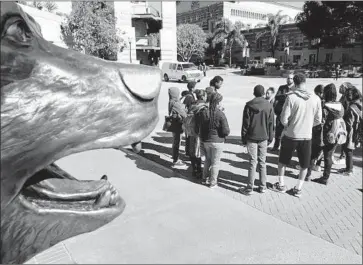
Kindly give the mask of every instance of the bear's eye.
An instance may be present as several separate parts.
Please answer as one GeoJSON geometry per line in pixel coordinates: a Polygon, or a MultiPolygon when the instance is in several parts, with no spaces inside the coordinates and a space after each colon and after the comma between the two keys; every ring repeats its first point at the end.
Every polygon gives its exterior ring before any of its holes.
{"type": "Polygon", "coordinates": [[[32,34],[26,24],[23,20],[17,20],[10,24],[7,28],[4,35],[3,36],[8,38],[18,43],[25,44],[29,44],[32,39],[32,34]]]}

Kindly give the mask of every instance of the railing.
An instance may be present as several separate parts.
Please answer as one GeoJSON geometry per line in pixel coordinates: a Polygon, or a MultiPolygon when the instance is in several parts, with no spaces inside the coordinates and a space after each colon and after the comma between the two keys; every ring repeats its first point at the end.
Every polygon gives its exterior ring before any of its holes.
{"type": "Polygon", "coordinates": [[[151,6],[141,5],[134,5],[132,8],[132,14],[136,15],[149,14],[160,18],[160,14],[158,10],[151,6]]]}
{"type": "Polygon", "coordinates": [[[153,36],[136,37],[136,47],[150,46],[155,47],[160,47],[160,40],[159,35],[151,35],[153,36]]]}

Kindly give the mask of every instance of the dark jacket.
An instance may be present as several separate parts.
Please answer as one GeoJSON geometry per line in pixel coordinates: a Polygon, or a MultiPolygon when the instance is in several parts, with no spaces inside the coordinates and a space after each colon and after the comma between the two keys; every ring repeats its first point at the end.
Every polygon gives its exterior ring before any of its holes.
{"type": "Polygon", "coordinates": [[[243,123],[241,132],[242,142],[244,144],[246,144],[248,140],[257,141],[263,141],[267,140],[272,143],[274,131],[273,129],[274,123],[274,114],[273,109],[270,102],[264,98],[258,97],[246,103],[243,114],[243,123]]]}
{"type": "Polygon", "coordinates": [[[225,137],[229,135],[230,131],[229,125],[226,117],[224,113],[220,109],[216,108],[214,116],[214,123],[211,129],[209,128],[210,123],[210,119],[209,108],[201,110],[195,117],[196,117],[197,130],[195,131],[199,134],[202,142],[208,142],[221,143],[225,142],[225,137]]]}
{"type": "Polygon", "coordinates": [[[191,104],[194,104],[196,100],[193,93],[189,91],[183,91],[182,96],[184,96],[185,97],[183,103],[188,111],[189,111],[191,106],[193,105],[191,104]]]}
{"type": "Polygon", "coordinates": [[[348,149],[354,150],[357,143],[362,134],[361,127],[359,127],[359,123],[361,122],[362,118],[362,103],[358,101],[349,104],[346,114],[344,115],[344,119],[346,123],[347,135],[347,140],[346,144],[348,149]]]}
{"type": "Polygon", "coordinates": [[[327,140],[328,136],[328,132],[331,130],[332,126],[334,120],[341,118],[344,116],[344,109],[343,105],[339,102],[327,102],[324,104],[323,111],[323,140],[324,144],[329,144],[327,140]]]}
{"type": "Polygon", "coordinates": [[[275,96],[275,99],[273,105],[276,116],[280,116],[285,102],[287,96],[286,94],[291,91],[288,85],[283,85],[281,86],[280,86],[275,96]]]}

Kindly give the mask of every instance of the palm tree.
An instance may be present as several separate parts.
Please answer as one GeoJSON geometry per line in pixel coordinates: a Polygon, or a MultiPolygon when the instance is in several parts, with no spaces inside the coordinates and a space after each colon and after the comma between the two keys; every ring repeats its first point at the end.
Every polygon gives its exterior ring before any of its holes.
{"type": "Polygon", "coordinates": [[[291,18],[287,15],[281,15],[282,9],[275,14],[268,14],[267,17],[268,19],[266,24],[259,24],[255,27],[264,27],[268,28],[266,30],[256,34],[256,41],[260,38],[268,34],[270,34],[271,45],[271,49],[272,57],[274,58],[277,41],[280,31],[280,27],[282,24],[286,24],[286,22],[290,21],[291,18]]]}
{"type": "Polygon", "coordinates": [[[243,46],[245,42],[245,37],[241,32],[246,26],[241,22],[237,22],[234,24],[228,19],[224,18],[216,23],[216,27],[213,33],[212,45],[214,49],[217,44],[222,44],[222,49],[221,58],[223,58],[223,55],[228,48],[229,52],[229,67],[232,63],[232,48],[234,44],[239,44],[237,45],[243,46]]]}

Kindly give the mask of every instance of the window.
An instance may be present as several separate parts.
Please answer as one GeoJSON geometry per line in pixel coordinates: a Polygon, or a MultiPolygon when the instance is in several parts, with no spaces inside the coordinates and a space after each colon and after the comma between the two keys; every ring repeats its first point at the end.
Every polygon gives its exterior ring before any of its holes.
{"type": "Polygon", "coordinates": [[[326,60],[325,58],[326,63],[328,63],[332,61],[333,59],[333,53],[327,53],[326,56],[326,60]]]}
{"type": "Polygon", "coordinates": [[[259,61],[261,58],[260,56],[255,56],[254,59],[259,61]]]}
{"type": "Polygon", "coordinates": [[[177,69],[178,71],[182,71],[183,69],[181,65],[178,65],[177,69]]]}
{"type": "Polygon", "coordinates": [[[293,62],[295,63],[299,63],[297,62],[301,59],[301,55],[293,55],[293,62]]]}
{"type": "Polygon", "coordinates": [[[302,35],[298,35],[295,39],[295,46],[298,47],[303,47],[303,37],[302,35]]]}

